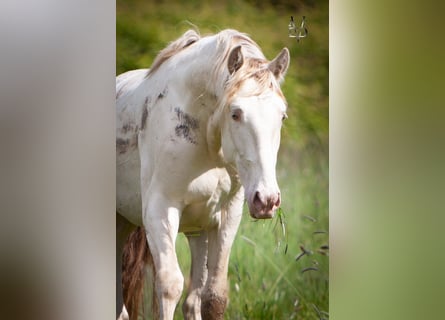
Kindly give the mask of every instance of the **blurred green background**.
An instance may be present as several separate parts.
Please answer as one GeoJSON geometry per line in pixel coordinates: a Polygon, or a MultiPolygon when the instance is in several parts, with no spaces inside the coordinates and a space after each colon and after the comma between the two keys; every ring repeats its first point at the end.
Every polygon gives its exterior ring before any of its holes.
{"type": "MultiPolygon", "coordinates": [[[[287,1],[281,0],[257,1],[253,0],[189,1],[166,1],[118,0],[116,10],[116,74],[139,68],[149,68],[158,52],[188,29],[195,28],[203,35],[216,33],[224,28],[232,28],[248,34],[261,47],[267,59],[272,60],[283,47],[288,47],[291,54],[291,63],[282,88],[289,104],[288,117],[282,131],[282,139],[277,168],[278,180],[282,195],[282,214],[271,221],[254,222],[245,212],[231,255],[229,270],[230,301],[225,315],[226,319],[327,319],[329,315],[329,274],[328,167],[328,140],[329,120],[328,97],[329,47],[328,38],[329,6],[328,1],[287,1]],[[306,17],[308,36],[299,42],[288,36],[288,25],[291,14],[299,26],[302,16],[306,17]],[[303,248],[308,252],[297,260],[303,248]],[[279,217],[286,227],[284,233],[279,217]]],[[[190,265],[189,249],[184,236],[180,235],[177,242],[178,257],[187,282],[190,265]]],[[[181,308],[176,309],[176,319],[182,318],[181,308]]]]}

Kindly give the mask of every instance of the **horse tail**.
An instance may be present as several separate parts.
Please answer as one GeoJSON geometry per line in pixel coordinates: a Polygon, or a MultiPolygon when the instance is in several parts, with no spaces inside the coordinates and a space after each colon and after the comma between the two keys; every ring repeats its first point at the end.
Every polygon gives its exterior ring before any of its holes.
{"type": "MultiPolygon", "coordinates": [[[[143,297],[143,288],[147,271],[151,271],[151,277],[153,281],[155,277],[155,270],[151,253],[147,242],[145,230],[143,227],[137,227],[129,236],[127,241],[124,246],[123,250],[122,271],[122,277],[123,297],[125,306],[129,315],[129,320],[137,320],[141,301],[143,297]],[[145,269],[148,264],[149,270],[145,269]]],[[[152,310],[153,314],[157,314],[157,302],[153,284],[152,299],[152,310]]],[[[143,312],[145,311],[143,307],[143,312]]]]}

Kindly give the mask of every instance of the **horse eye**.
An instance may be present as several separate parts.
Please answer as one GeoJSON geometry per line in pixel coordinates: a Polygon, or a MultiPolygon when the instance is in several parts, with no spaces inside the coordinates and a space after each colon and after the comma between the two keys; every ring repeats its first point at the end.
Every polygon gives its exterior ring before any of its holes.
{"type": "Polygon", "coordinates": [[[287,119],[288,117],[289,116],[285,113],[283,113],[282,120],[283,121],[287,119]]]}
{"type": "Polygon", "coordinates": [[[240,121],[241,119],[241,115],[242,113],[241,109],[235,109],[232,113],[231,118],[235,121],[240,121]]]}

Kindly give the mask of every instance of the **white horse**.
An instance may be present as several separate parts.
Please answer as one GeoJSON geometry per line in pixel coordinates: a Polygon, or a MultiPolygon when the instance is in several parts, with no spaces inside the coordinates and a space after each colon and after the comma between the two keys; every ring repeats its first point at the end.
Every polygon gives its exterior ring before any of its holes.
{"type": "MultiPolygon", "coordinates": [[[[179,267],[175,250],[175,242],[178,232],[184,232],[189,241],[192,258],[191,283],[182,309],[186,319],[222,319],[227,302],[227,275],[230,250],[241,219],[243,203],[246,198],[251,216],[257,219],[272,218],[281,201],[275,171],[282,122],[286,117],[287,104],[279,86],[289,66],[289,51],[285,47],[272,62],[266,59],[258,46],[247,36],[234,30],[225,30],[213,36],[201,37],[194,31],[189,31],[161,51],[150,69],[136,70],[119,75],[116,80],[117,122],[117,283],[117,312],[122,311],[121,258],[125,241],[136,225],[140,236],[130,237],[129,247],[138,250],[138,240],[146,249],[144,261],[150,260],[154,268],[154,294],[157,316],[161,319],[172,319],[183,290],[184,278],[179,267]]],[[[125,301],[131,301],[131,286],[125,286],[128,281],[141,282],[136,273],[129,272],[124,280],[125,301]]],[[[134,262],[127,251],[125,268],[135,268],[139,262],[134,262]]],[[[135,320],[138,313],[127,305],[129,316],[135,320]]]]}

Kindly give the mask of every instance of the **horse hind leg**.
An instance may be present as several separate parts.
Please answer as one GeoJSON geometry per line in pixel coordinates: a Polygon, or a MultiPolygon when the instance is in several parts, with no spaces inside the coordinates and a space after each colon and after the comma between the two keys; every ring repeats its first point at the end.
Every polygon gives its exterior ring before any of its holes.
{"type": "Polygon", "coordinates": [[[187,320],[196,320],[201,319],[201,294],[207,279],[207,232],[203,232],[197,236],[195,235],[187,236],[191,252],[191,273],[190,271],[191,281],[188,289],[188,293],[182,307],[184,318],[187,320]]]}

